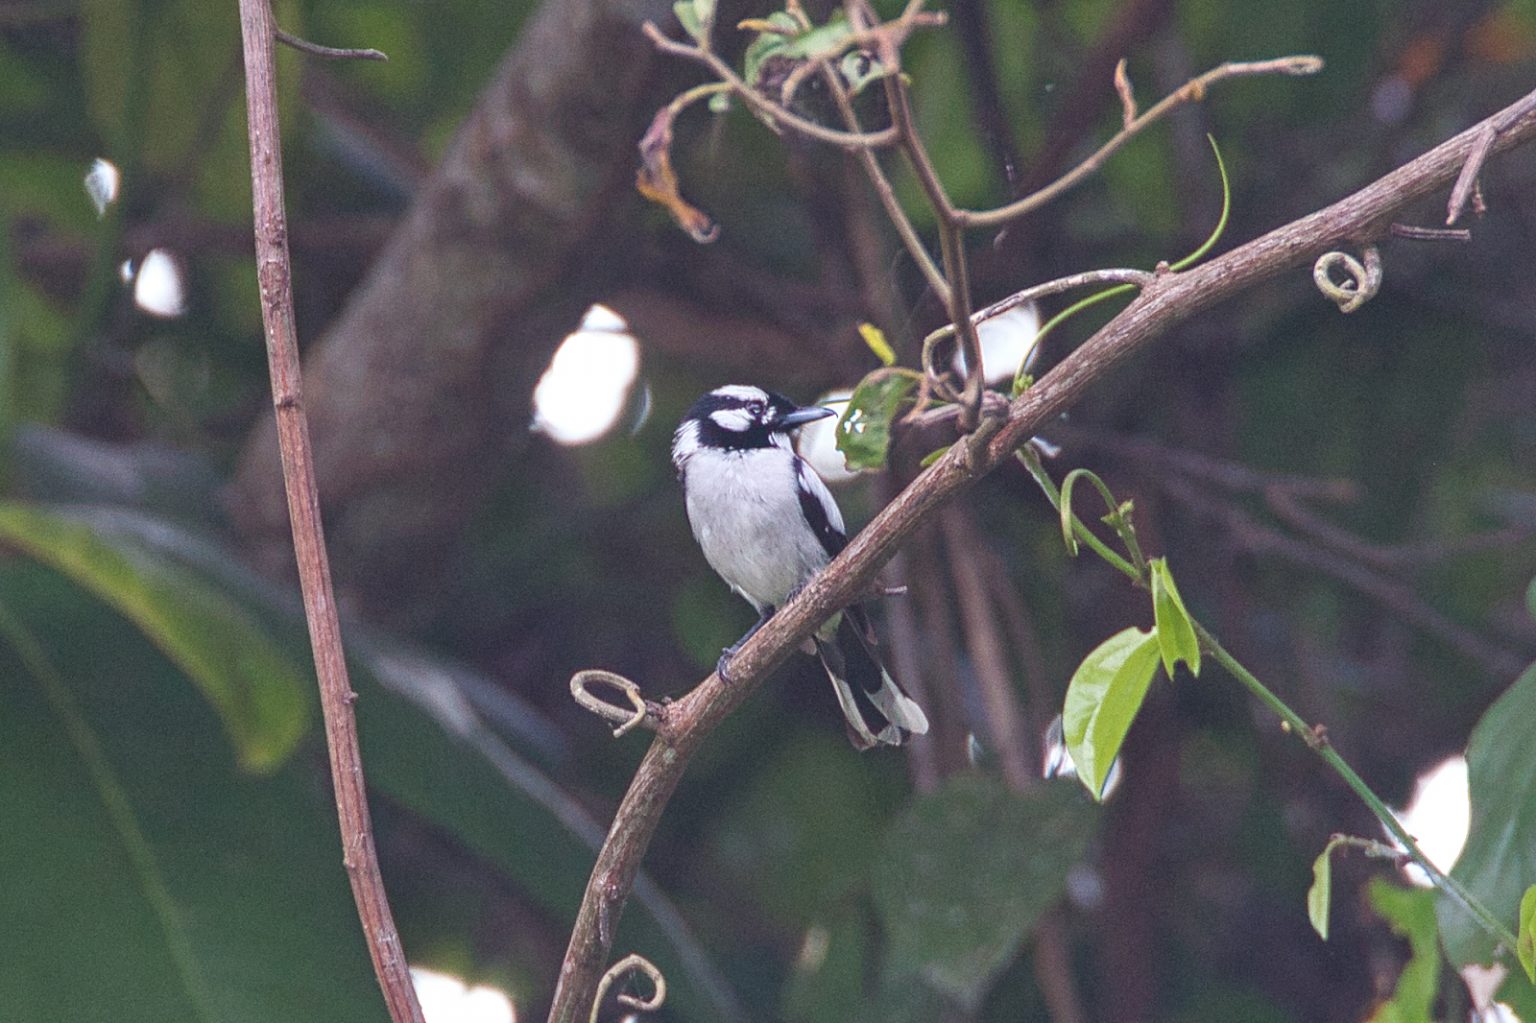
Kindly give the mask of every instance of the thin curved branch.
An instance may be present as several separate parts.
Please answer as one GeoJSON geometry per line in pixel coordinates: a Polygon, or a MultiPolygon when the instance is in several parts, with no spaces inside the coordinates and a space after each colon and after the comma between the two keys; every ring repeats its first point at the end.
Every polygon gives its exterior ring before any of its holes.
{"type": "Polygon", "coordinates": [[[1321,70],[1323,63],[1317,56],[1301,55],[1256,62],[1227,62],[1191,80],[1126,125],[1088,158],[1050,184],[1007,205],[986,211],[959,210],[954,212],[961,225],[968,228],[1000,227],[1045,205],[1095,172],[1117,151],[1138,133],[1182,104],[1201,101],[1209,87],[1230,78],[1268,74],[1309,75],[1321,70]]]}
{"type": "Polygon", "coordinates": [[[620,805],[586,891],[562,968],[551,1011],[550,1023],[580,1023],[585,1019],[611,949],[612,930],[666,804],[693,755],[721,720],[752,694],[775,667],[832,614],[859,597],[903,542],[949,500],[1011,456],[1014,450],[1069,407],[1108,372],[1193,315],[1343,244],[1364,244],[1385,234],[1396,214],[1455,179],[1488,121],[1500,126],[1489,148],[1490,157],[1536,139],[1536,107],[1529,96],[1344,199],[1188,271],[1160,275],[1124,310],[1010,405],[997,433],[968,458],[966,444],[954,445],[890,502],[845,550],[741,648],[732,662],[733,680],[728,686],[714,673],[669,708],[669,730],[652,743],[620,805]]]}

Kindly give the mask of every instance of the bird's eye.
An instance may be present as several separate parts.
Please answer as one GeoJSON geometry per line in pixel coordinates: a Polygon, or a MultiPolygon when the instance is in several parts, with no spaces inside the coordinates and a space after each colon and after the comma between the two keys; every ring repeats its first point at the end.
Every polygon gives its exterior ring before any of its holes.
{"type": "Polygon", "coordinates": [[[765,403],[758,401],[752,401],[748,407],[749,411],[754,418],[761,418],[765,415],[766,408],[765,403]]]}

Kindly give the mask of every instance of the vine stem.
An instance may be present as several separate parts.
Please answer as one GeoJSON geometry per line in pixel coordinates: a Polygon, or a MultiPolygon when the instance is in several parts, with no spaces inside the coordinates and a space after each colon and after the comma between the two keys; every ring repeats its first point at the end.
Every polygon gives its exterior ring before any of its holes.
{"type": "MultiPolygon", "coordinates": [[[[1188,617],[1202,648],[1281,720],[1285,726],[1323,759],[1398,841],[1408,856],[1425,871],[1437,888],[1454,898],[1494,937],[1508,949],[1515,948],[1515,937],[1497,917],[1459,882],[1429,860],[1395,814],[1334,748],[1323,730],[1312,726],[1234,657],[1203,624],[1192,616],[1188,617]]],[[[1090,547],[1104,561],[1141,588],[1151,590],[1146,569],[1140,568],[1105,545],[1070,508],[1063,511],[1061,492],[1034,454],[1022,448],[1017,455],[1057,511],[1064,513],[1075,537],[1090,547]]],[[[1114,505],[1106,489],[1105,502],[1114,505]]]]}
{"type": "Polygon", "coordinates": [[[1422,851],[1413,836],[1408,833],[1397,816],[1335,749],[1321,728],[1314,728],[1230,654],[1199,621],[1191,618],[1192,625],[1203,649],[1277,716],[1311,749],[1323,759],[1367,807],[1419,867],[1423,869],[1437,887],[1461,904],[1489,934],[1511,951],[1516,947],[1516,936],[1479,900],[1451,875],[1439,869],[1422,851]]]}
{"type": "Polygon", "coordinates": [[[246,82],[256,258],[261,305],[283,475],[306,619],[314,657],[341,838],[343,860],[376,976],[393,1023],[423,1023],[423,1017],[384,888],[375,849],[352,704],[357,697],[349,682],[323,531],[311,443],[303,402],[284,197],[274,53],[277,31],[268,0],[239,0],[246,82]]]}

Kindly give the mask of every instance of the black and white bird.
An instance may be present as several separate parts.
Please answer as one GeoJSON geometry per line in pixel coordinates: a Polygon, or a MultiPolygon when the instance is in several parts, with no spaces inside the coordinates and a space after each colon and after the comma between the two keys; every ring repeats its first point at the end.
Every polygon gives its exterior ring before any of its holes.
{"type": "MultiPolygon", "coordinates": [[[[719,668],[723,678],[735,651],[847,544],[844,524],[838,505],[822,480],[791,448],[790,432],[801,425],[835,414],[819,406],[800,407],[783,396],[752,386],[731,385],[707,393],[690,408],[674,435],[672,457],[683,486],[691,528],[712,568],[759,612],[759,622],[721,656],[719,668]]],[[[854,746],[900,745],[910,733],[927,733],[928,722],[921,708],[896,683],[881,665],[866,611],[854,605],[829,620],[813,637],[815,648],[831,680],[854,746]]]]}

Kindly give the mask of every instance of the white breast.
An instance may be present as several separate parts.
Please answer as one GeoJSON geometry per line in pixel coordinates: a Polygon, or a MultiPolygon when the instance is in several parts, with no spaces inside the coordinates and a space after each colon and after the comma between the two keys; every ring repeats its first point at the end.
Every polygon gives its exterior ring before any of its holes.
{"type": "Polygon", "coordinates": [[[686,506],[693,531],[710,565],[734,589],[760,610],[779,606],[829,560],[823,547],[804,521],[795,484],[796,458],[790,451],[775,447],[736,452],[713,452],[688,459],[685,471],[686,506]]]}

